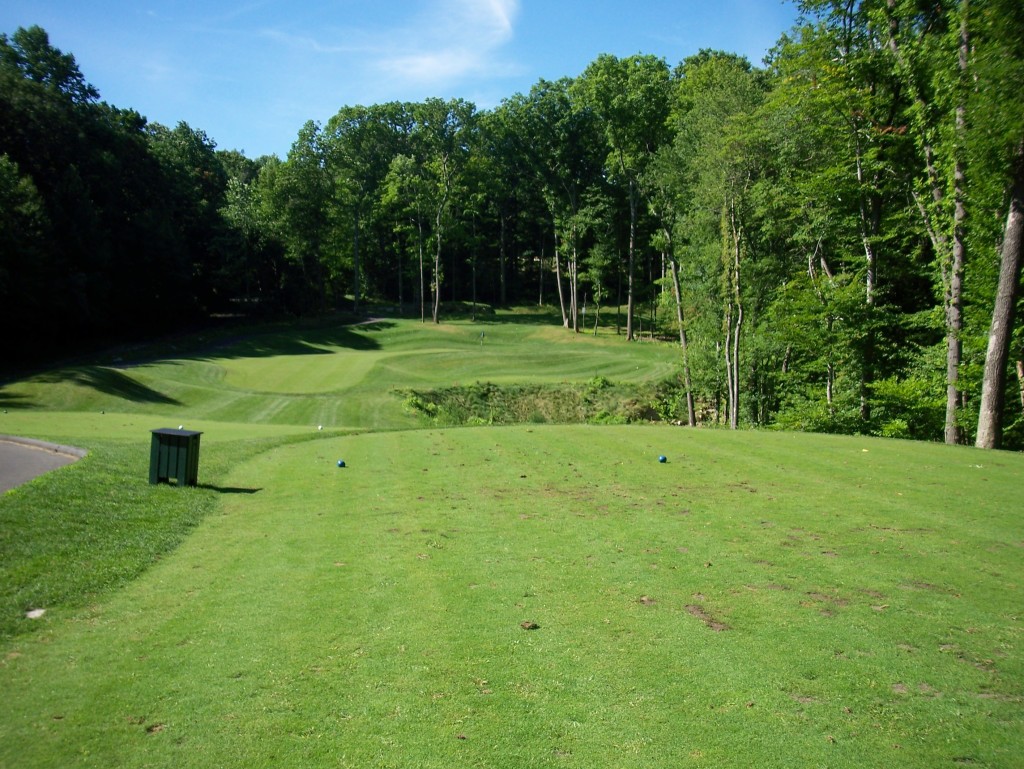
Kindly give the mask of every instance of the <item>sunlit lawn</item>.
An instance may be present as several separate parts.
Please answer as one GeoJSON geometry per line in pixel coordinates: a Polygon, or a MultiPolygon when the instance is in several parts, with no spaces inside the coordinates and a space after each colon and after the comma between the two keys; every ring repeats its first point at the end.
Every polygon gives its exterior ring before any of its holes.
{"type": "MultiPolygon", "coordinates": [[[[4,416],[63,440],[114,424],[89,458],[0,499],[0,514],[60,518],[80,489],[98,493],[104,504],[76,508],[87,517],[130,503],[182,519],[184,542],[129,582],[53,608],[0,649],[0,766],[348,767],[1017,766],[1024,749],[1024,664],[1021,659],[1024,532],[1018,502],[1024,459],[1018,455],[871,439],[636,426],[534,426],[343,432],[367,424],[312,425],[320,414],[302,398],[302,383],[338,381],[337,392],[360,392],[345,372],[379,384],[405,354],[406,378],[450,384],[430,352],[417,369],[413,331],[396,325],[375,350],[240,356],[147,365],[146,388],[178,399],[182,407],[122,400],[120,410],[69,412],[63,422],[40,406],[4,416]],[[132,434],[192,410],[205,430],[200,489],[149,487],[143,457],[130,453],[132,434]],[[237,412],[250,418],[269,391],[287,394],[306,424],[207,421],[219,387],[251,402],[237,412]],[[122,471],[121,483],[98,481],[97,453],[122,471]],[[201,387],[189,367],[219,372],[201,387]],[[171,370],[190,384],[173,394],[171,370]]],[[[651,371],[655,346],[620,346],[619,374],[571,360],[572,343],[558,355],[567,380],[651,371]]],[[[126,551],[146,527],[127,514],[122,530],[126,551]]],[[[48,389],[28,383],[15,390],[42,404],[48,389]]],[[[483,347],[500,344],[502,328],[488,328],[483,347]]],[[[482,346],[467,323],[467,354],[482,346]]],[[[524,360],[529,341],[513,334],[524,360]]],[[[557,346],[541,335],[537,348],[557,346]]]]}

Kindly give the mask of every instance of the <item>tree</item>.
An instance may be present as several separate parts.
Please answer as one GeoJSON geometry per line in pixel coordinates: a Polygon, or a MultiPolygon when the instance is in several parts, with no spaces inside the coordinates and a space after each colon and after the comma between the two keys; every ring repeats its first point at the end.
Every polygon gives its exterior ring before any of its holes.
{"type": "Polygon", "coordinates": [[[173,162],[160,130],[136,112],[97,102],[98,94],[85,82],[72,57],[50,47],[45,31],[32,27],[0,41],[0,145],[22,175],[31,180],[48,223],[45,249],[37,253],[39,268],[47,277],[44,290],[27,299],[22,309],[35,308],[24,317],[36,322],[35,348],[63,347],[102,334],[137,334],[139,311],[169,323],[198,310],[206,286],[213,285],[206,267],[219,265],[225,244],[216,209],[220,203],[215,181],[223,176],[217,158],[205,155],[198,164],[173,162]],[[195,185],[194,169],[201,166],[210,176],[205,214],[196,216],[196,207],[184,204],[183,191],[195,185]],[[210,228],[192,226],[205,216],[210,228]],[[174,305],[174,314],[153,310],[174,305]]]}
{"type": "Polygon", "coordinates": [[[83,78],[73,55],[64,53],[50,44],[48,33],[39,26],[20,28],[9,38],[6,34],[0,34],[0,67],[18,72],[23,77],[65,97],[75,104],[83,104],[93,102],[99,98],[99,92],[83,78]]]}
{"type": "Polygon", "coordinates": [[[1001,444],[1006,372],[1015,317],[1016,303],[1020,285],[1022,260],[1024,260],[1024,137],[1017,150],[1015,171],[1010,194],[1009,206],[1000,254],[1000,267],[997,291],[993,309],[985,367],[976,443],[978,448],[999,448],[1001,444]]]}
{"type": "MultiPolygon", "coordinates": [[[[975,19],[978,85],[972,90],[973,107],[984,116],[975,151],[976,163],[986,159],[992,164],[992,177],[1005,185],[1001,200],[1005,218],[1000,238],[998,277],[990,322],[977,430],[976,445],[981,448],[999,448],[1003,445],[1005,394],[1011,341],[1014,330],[1024,245],[1024,100],[1019,85],[1024,77],[1024,21],[1015,3],[1004,0],[992,0],[979,5],[975,19]]],[[[1018,371],[1024,370],[1024,366],[1018,360],[1018,371]]]]}
{"type": "Polygon", "coordinates": [[[467,165],[470,144],[469,135],[475,128],[475,105],[459,99],[448,101],[432,98],[414,107],[416,146],[423,153],[421,162],[428,182],[428,191],[434,216],[435,251],[432,282],[433,298],[432,320],[439,324],[442,274],[442,250],[451,201],[467,165]]]}
{"type": "Polygon", "coordinates": [[[281,165],[277,157],[264,157],[255,162],[237,153],[220,153],[229,176],[222,214],[234,237],[231,267],[235,280],[233,287],[236,296],[244,298],[247,307],[264,311],[277,307],[280,296],[280,282],[282,246],[274,235],[271,220],[263,201],[266,180],[271,174],[263,175],[266,168],[281,165]]]}
{"type": "Polygon", "coordinates": [[[857,314],[862,324],[853,340],[856,354],[848,363],[857,368],[859,429],[872,430],[872,391],[875,381],[896,371],[910,348],[907,329],[890,319],[901,317],[895,305],[916,311],[921,297],[914,283],[914,259],[922,247],[923,234],[910,226],[911,210],[906,179],[916,172],[914,142],[901,118],[907,107],[906,95],[885,44],[889,29],[874,22],[871,3],[818,0],[800,5],[815,18],[804,22],[793,39],[785,38],[773,62],[775,86],[769,102],[783,117],[787,130],[801,146],[792,175],[794,197],[787,205],[797,218],[803,254],[816,251],[827,256],[835,273],[853,272],[862,283],[865,312],[857,314]]]}
{"type": "Polygon", "coordinates": [[[481,151],[478,165],[481,181],[486,183],[494,213],[498,220],[499,231],[498,254],[499,258],[498,271],[499,288],[498,301],[502,306],[509,302],[509,227],[518,202],[519,192],[525,185],[528,172],[509,106],[507,102],[489,112],[480,115],[480,129],[481,151]]]}
{"type": "Polygon", "coordinates": [[[267,163],[261,174],[261,192],[265,208],[275,236],[282,244],[288,267],[283,286],[286,305],[294,312],[322,312],[327,305],[328,251],[331,244],[331,208],[334,198],[333,181],[327,171],[325,150],[321,127],[309,120],[300,131],[284,163],[267,163]]]}
{"type": "Polygon", "coordinates": [[[664,60],[650,55],[637,55],[624,59],[602,53],[573,84],[583,103],[597,116],[602,126],[610,152],[607,161],[608,172],[625,189],[629,207],[630,228],[627,276],[627,340],[635,339],[633,325],[636,293],[637,227],[643,190],[642,183],[644,172],[657,150],[668,138],[667,120],[669,112],[670,77],[668,67],[664,60]]]}
{"type": "Polygon", "coordinates": [[[5,155],[0,154],[0,323],[5,330],[5,336],[11,348],[20,347],[22,340],[40,339],[39,326],[46,315],[36,309],[47,291],[47,269],[46,256],[49,245],[49,224],[43,201],[31,178],[21,173],[17,165],[5,155]]]}
{"type": "Polygon", "coordinates": [[[201,130],[193,128],[181,121],[173,130],[155,123],[148,128],[152,151],[161,164],[167,179],[165,205],[172,208],[188,268],[196,283],[192,289],[208,310],[224,303],[232,292],[228,286],[233,279],[224,250],[225,223],[221,215],[227,187],[227,175],[216,153],[216,144],[201,130]]]}
{"type": "Polygon", "coordinates": [[[599,185],[606,150],[596,115],[581,102],[569,78],[553,82],[541,80],[531,88],[528,96],[506,101],[505,108],[514,126],[520,154],[536,180],[549,214],[554,240],[555,271],[564,327],[578,331],[579,249],[579,216],[586,196],[599,185]],[[565,254],[569,288],[568,303],[565,298],[562,277],[562,258],[565,254]]]}
{"type": "Polygon", "coordinates": [[[395,103],[369,107],[346,107],[339,111],[327,124],[324,139],[329,170],[335,177],[335,190],[343,206],[352,212],[353,310],[358,311],[361,298],[363,283],[360,255],[360,239],[362,219],[376,198],[387,174],[392,159],[400,150],[400,143],[411,131],[411,118],[403,105],[395,103]]]}
{"type": "Polygon", "coordinates": [[[394,208],[396,212],[395,217],[398,222],[409,221],[414,229],[416,236],[419,281],[417,294],[419,301],[421,323],[426,321],[426,286],[424,257],[426,218],[426,208],[428,200],[427,183],[421,168],[412,156],[400,154],[392,159],[384,185],[383,203],[394,208]]]}
{"type": "Polygon", "coordinates": [[[886,0],[875,13],[875,25],[887,31],[884,36],[898,77],[909,95],[904,116],[913,133],[919,154],[920,172],[910,187],[939,265],[946,338],[946,396],[945,441],[951,445],[962,441],[962,430],[957,416],[961,397],[959,373],[962,356],[963,312],[963,286],[966,257],[966,111],[969,77],[968,0],[922,6],[886,0]]]}
{"type": "Polygon", "coordinates": [[[763,98],[763,82],[744,58],[719,52],[704,51],[684,62],[679,71],[675,120],[677,133],[672,153],[680,167],[667,170],[661,160],[661,177],[686,199],[684,237],[692,244],[718,242],[719,264],[712,272],[720,277],[717,289],[709,287],[721,301],[721,335],[729,424],[735,429],[739,424],[741,361],[740,347],[745,315],[744,264],[747,258],[751,209],[750,193],[759,171],[746,118],[752,114],[763,98]]]}

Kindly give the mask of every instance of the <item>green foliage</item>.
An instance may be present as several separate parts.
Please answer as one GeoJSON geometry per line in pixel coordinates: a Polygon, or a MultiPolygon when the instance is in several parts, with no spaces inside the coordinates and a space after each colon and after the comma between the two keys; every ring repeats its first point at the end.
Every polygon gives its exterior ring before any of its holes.
{"type": "Polygon", "coordinates": [[[627,424],[639,422],[658,422],[685,423],[687,416],[686,390],[681,376],[675,375],[652,384],[616,383],[603,376],[598,376],[585,383],[552,385],[501,385],[486,383],[406,393],[404,402],[407,409],[425,416],[438,426],[503,425],[530,423],[573,424],[627,424]]]}
{"type": "Polygon", "coordinates": [[[793,396],[786,400],[775,417],[773,424],[776,429],[834,434],[856,434],[863,431],[863,423],[860,416],[860,408],[857,399],[842,393],[829,404],[824,397],[793,396]]]}
{"type": "Polygon", "coordinates": [[[0,67],[30,81],[38,84],[72,102],[81,104],[94,101],[99,97],[98,91],[85,81],[73,55],[64,53],[50,44],[48,34],[39,25],[26,28],[20,28],[10,36],[0,33],[0,67]]]}
{"type": "Polygon", "coordinates": [[[624,182],[641,174],[653,151],[668,138],[667,127],[670,87],[669,70],[665,61],[654,56],[640,54],[621,59],[609,54],[601,54],[588,67],[573,85],[583,103],[595,112],[605,133],[610,152],[606,164],[611,172],[625,177],[624,182]]]}
{"type": "Polygon", "coordinates": [[[942,433],[945,414],[945,403],[942,392],[935,381],[916,378],[898,379],[890,378],[873,383],[872,389],[876,409],[875,418],[878,424],[878,434],[884,437],[904,438],[919,440],[936,440],[942,433]]]}
{"type": "Polygon", "coordinates": [[[478,425],[611,423],[620,424],[657,420],[659,415],[654,403],[655,396],[650,386],[615,384],[602,377],[585,384],[545,385],[500,385],[479,382],[473,385],[442,388],[429,391],[413,391],[407,394],[405,405],[431,419],[434,424],[445,427],[478,425]]]}

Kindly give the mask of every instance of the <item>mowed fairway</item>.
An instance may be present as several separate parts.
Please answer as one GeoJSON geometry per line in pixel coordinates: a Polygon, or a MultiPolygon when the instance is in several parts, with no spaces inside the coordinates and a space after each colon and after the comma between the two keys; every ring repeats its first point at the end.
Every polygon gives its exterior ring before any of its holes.
{"type": "Polygon", "coordinates": [[[409,320],[382,319],[362,324],[243,335],[198,352],[184,350],[147,362],[117,361],[107,366],[78,366],[35,376],[0,388],[0,402],[11,411],[0,431],[15,432],[41,410],[58,412],[154,415],[192,424],[204,420],[231,423],[385,429],[422,426],[417,416],[405,410],[396,389],[441,387],[455,384],[527,382],[553,383],[586,381],[598,375],[624,382],[655,381],[670,375],[678,357],[671,345],[627,345],[606,330],[602,336],[572,335],[557,326],[518,321],[513,314],[504,322],[456,322],[437,326],[409,320]]]}
{"type": "MultiPolygon", "coordinates": [[[[180,546],[131,583],[84,608],[49,614],[36,631],[9,640],[0,657],[0,766],[337,767],[794,767],[1016,767],[1024,750],[1024,565],[1024,531],[1019,501],[1024,465],[1020,455],[871,439],[640,426],[532,426],[366,431],[303,441],[293,426],[271,421],[253,428],[263,440],[279,429],[293,442],[253,455],[219,475],[217,505],[180,546]]],[[[175,387],[167,371],[208,370],[207,398],[185,403],[186,388],[172,397],[202,413],[219,388],[254,400],[256,383],[302,402],[302,383],[338,381],[337,392],[361,392],[345,371],[381,386],[380,369],[406,371],[406,378],[450,384],[434,356],[457,353],[430,337],[418,370],[414,342],[399,323],[376,349],[341,348],[339,360],[365,351],[376,358],[339,366],[333,352],[252,354],[146,366],[149,390],[166,393],[175,387]]],[[[536,373],[556,380],[656,375],[655,346],[619,345],[620,360],[573,362],[577,347],[540,336],[533,355],[552,350],[565,368],[536,373]]],[[[34,413],[55,434],[94,414],[57,418],[42,408],[4,415],[29,423],[34,413]]],[[[171,416],[168,405],[125,401],[118,412],[122,431],[142,414],[171,416]]],[[[530,331],[487,327],[484,350],[502,336],[529,360],[530,331]]],[[[513,381],[533,381],[534,371],[491,359],[513,381]]],[[[466,323],[462,351],[480,354],[479,328],[466,323]]],[[[208,422],[211,437],[219,429],[240,440],[247,424],[208,422]]],[[[20,390],[40,402],[51,396],[36,383],[20,390]]],[[[496,380],[483,370],[466,369],[468,380],[496,380]]]]}

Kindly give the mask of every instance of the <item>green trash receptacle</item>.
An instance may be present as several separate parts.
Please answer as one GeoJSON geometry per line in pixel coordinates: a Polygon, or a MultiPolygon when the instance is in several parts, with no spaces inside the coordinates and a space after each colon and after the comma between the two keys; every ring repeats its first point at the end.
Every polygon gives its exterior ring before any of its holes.
{"type": "Polygon", "coordinates": [[[196,486],[198,481],[199,448],[201,432],[181,429],[161,428],[152,430],[150,473],[150,483],[170,482],[173,478],[178,485],[196,486]]]}

